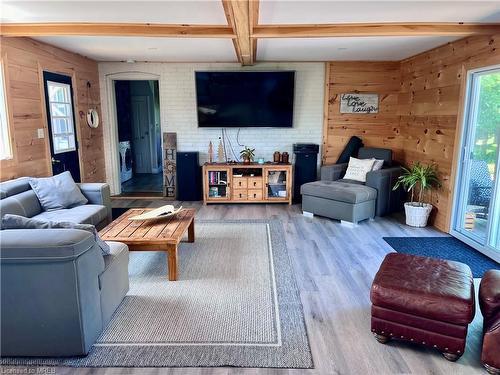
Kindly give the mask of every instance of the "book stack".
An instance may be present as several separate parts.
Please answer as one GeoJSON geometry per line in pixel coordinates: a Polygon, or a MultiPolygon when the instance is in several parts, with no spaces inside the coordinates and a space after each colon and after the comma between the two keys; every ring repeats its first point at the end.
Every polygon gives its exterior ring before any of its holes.
{"type": "Polygon", "coordinates": [[[221,176],[225,176],[226,172],[212,171],[213,172],[209,172],[209,184],[212,185],[216,185],[227,184],[227,182],[223,179],[221,179],[221,176]]]}

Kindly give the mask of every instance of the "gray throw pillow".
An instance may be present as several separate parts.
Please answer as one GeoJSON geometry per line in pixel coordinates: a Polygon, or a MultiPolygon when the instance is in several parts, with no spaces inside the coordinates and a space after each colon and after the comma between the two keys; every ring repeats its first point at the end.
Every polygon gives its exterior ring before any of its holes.
{"type": "Polygon", "coordinates": [[[30,178],[29,183],[36,195],[44,211],[50,211],[74,207],[86,204],[88,201],[82,193],[74,181],[69,171],[64,172],[55,176],[44,178],[30,178]]]}
{"type": "Polygon", "coordinates": [[[75,229],[83,230],[92,233],[98,246],[100,247],[103,255],[108,255],[111,253],[109,245],[99,237],[98,233],[94,225],[86,224],[82,224],[67,222],[63,222],[45,221],[29,218],[23,216],[10,214],[6,214],[1,218],[0,226],[2,230],[11,229],[48,229],[52,228],[75,229]]]}
{"type": "Polygon", "coordinates": [[[381,170],[383,166],[384,162],[384,160],[382,160],[373,158],[370,160],[374,160],[374,165],[373,163],[372,171],[374,171],[381,170]]]}

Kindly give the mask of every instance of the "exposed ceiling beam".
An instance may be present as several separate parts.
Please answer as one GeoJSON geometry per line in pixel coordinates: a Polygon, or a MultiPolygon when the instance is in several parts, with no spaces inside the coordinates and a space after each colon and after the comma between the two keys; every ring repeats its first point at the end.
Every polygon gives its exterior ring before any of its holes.
{"type": "Polygon", "coordinates": [[[272,25],[258,25],[253,28],[253,32],[251,36],[254,38],[299,38],[322,37],[359,37],[382,36],[459,36],[482,35],[491,35],[500,33],[500,24],[451,23],[383,23],[379,24],[371,23],[345,23],[343,24],[320,24],[272,25]]]}
{"type": "Polygon", "coordinates": [[[254,61],[254,57],[251,39],[250,36],[251,29],[250,24],[250,9],[249,0],[222,0],[226,16],[229,26],[231,26],[234,31],[236,38],[234,42],[236,51],[238,58],[242,65],[253,65],[254,61]]]}
{"type": "Polygon", "coordinates": [[[176,25],[172,24],[110,23],[2,23],[0,26],[0,35],[4,36],[19,37],[54,36],[126,36],[149,37],[181,37],[214,38],[234,38],[235,34],[230,27],[222,25],[194,25],[180,24],[176,25]]]}
{"type": "MultiPolygon", "coordinates": [[[[259,0],[251,0],[249,4],[250,8],[249,10],[250,12],[250,35],[252,35],[256,26],[258,26],[259,14],[259,0]]],[[[254,60],[258,59],[257,58],[257,38],[251,38],[251,40],[253,55],[254,60]]]]}

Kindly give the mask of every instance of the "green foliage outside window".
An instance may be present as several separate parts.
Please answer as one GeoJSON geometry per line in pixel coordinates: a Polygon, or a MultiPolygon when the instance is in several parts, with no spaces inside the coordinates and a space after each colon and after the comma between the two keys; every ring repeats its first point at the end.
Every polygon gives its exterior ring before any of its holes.
{"type": "Polygon", "coordinates": [[[475,160],[485,160],[489,167],[489,173],[493,176],[500,137],[500,73],[495,73],[482,76],[480,79],[480,86],[478,113],[476,132],[476,141],[473,152],[475,160]]]}

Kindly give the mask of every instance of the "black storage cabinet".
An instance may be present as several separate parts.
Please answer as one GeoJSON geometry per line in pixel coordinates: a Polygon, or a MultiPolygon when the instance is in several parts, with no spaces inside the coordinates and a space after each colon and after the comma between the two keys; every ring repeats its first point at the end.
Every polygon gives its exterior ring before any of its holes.
{"type": "Polygon", "coordinates": [[[202,170],[199,164],[199,152],[177,152],[176,157],[177,181],[177,200],[182,201],[197,201],[202,200],[202,170]]]}
{"type": "Polygon", "coordinates": [[[302,201],[300,190],[301,185],[310,182],[317,181],[317,155],[319,151],[319,144],[314,144],[298,143],[293,145],[293,151],[295,155],[294,178],[293,201],[297,203],[302,201]]]}

